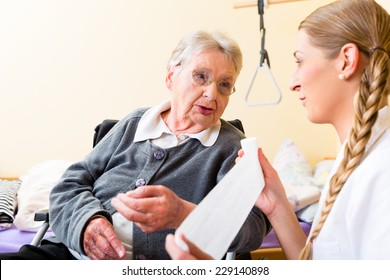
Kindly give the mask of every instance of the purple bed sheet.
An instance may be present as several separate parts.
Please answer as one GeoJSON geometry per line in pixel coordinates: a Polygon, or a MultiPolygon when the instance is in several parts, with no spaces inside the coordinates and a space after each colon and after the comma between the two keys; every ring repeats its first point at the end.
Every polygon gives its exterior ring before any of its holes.
{"type": "MultiPolygon", "coordinates": [[[[271,230],[266,237],[265,237],[261,246],[260,249],[267,248],[276,248],[280,247],[277,237],[274,231],[275,230],[271,230]]],[[[306,235],[307,237],[309,233],[311,228],[311,224],[309,223],[304,222],[300,222],[300,224],[302,228],[306,235]]]]}
{"type": "MultiPolygon", "coordinates": [[[[19,231],[14,225],[10,228],[2,231],[0,231],[0,253],[9,252],[17,252],[22,245],[31,243],[36,233],[32,232],[19,231]]],[[[279,243],[275,233],[272,229],[271,231],[264,239],[262,244],[260,248],[275,248],[279,247],[279,243]]],[[[301,226],[306,234],[308,236],[311,226],[311,224],[303,222],[300,222],[301,226]]],[[[45,236],[53,235],[53,233],[49,230],[45,236]]]]}
{"type": "MultiPolygon", "coordinates": [[[[36,232],[32,232],[22,231],[18,230],[13,224],[10,228],[0,231],[0,253],[11,252],[17,252],[21,246],[26,244],[30,244],[36,234],[36,232]]],[[[54,234],[49,229],[45,235],[45,237],[52,235],[54,234]]]]}

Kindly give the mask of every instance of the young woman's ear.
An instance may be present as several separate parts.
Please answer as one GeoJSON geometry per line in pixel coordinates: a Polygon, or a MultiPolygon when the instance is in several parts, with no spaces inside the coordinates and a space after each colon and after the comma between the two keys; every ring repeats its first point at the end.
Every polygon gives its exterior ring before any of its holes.
{"type": "Polygon", "coordinates": [[[351,43],[348,43],[343,46],[340,51],[338,59],[339,59],[339,65],[340,77],[343,77],[343,79],[347,79],[353,75],[357,70],[359,65],[360,53],[358,48],[355,44],[351,43]]]}

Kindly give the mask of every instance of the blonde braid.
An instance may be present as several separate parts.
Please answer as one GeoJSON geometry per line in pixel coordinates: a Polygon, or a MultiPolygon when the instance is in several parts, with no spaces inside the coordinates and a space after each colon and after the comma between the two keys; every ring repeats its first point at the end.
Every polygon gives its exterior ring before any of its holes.
{"type": "Polygon", "coordinates": [[[386,82],[387,78],[385,73],[389,73],[389,71],[374,71],[382,68],[380,66],[373,68],[372,65],[376,58],[372,58],[369,69],[373,69],[373,83],[370,83],[369,70],[364,73],[357,97],[355,100],[355,116],[353,126],[346,145],[344,153],[344,157],[337,171],[331,179],[329,188],[320,217],[313,231],[309,241],[301,252],[300,259],[311,259],[311,249],[313,240],[318,236],[341,190],[351,174],[360,163],[364,155],[366,145],[370,138],[372,129],[377,119],[379,110],[382,103],[383,94],[386,89],[386,82]]]}
{"type": "Polygon", "coordinates": [[[379,16],[375,19],[381,22],[385,29],[381,31],[377,24],[378,34],[382,34],[383,38],[376,38],[377,44],[372,46],[367,52],[369,56],[369,62],[362,76],[358,94],[356,95],[354,104],[355,114],[352,128],[345,147],[343,160],[342,160],[338,169],[331,179],[329,189],[325,199],[322,211],[319,219],[307,243],[301,252],[300,259],[312,259],[312,244],[314,239],[317,238],[337,198],[345,183],[363,159],[366,147],[372,133],[372,129],[378,117],[378,112],[382,105],[386,104],[389,93],[390,81],[389,83],[390,76],[389,37],[390,31],[388,26],[389,16],[387,12],[385,13],[378,11],[378,15],[382,14],[385,18],[379,16]],[[381,46],[380,42],[384,43],[381,46]]]}

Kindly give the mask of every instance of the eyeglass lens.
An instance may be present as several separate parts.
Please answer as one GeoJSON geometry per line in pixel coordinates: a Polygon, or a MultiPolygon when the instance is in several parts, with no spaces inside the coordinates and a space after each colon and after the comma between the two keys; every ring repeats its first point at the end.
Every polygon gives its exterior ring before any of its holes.
{"type": "MultiPolygon", "coordinates": [[[[213,81],[214,82],[211,78],[211,74],[207,71],[202,69],[203,70],[193,70],[192,76],[195,83],[200,86],[210,85],[213,81]]],[[[235,92],[235,88],[233,84],[228,80],[221,80],[216,82],[217,83],[218,91],[223,95],[230,95],[235,92]]]]}

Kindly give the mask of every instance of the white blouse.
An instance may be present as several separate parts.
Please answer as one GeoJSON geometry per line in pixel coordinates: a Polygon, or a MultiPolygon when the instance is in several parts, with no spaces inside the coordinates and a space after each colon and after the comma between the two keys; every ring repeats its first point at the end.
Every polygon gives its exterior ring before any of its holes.
{"type": "MultiPolygon", "coordinates": [[[[390,259],[390,139],[390,128],[389,108],[385,107],[381,110],[370,140],[366,147],[366,154],[361,163],[350,176],[337,198],[319,235],[313,242],[313,259],[390,259]]],[[[342,159],[345,146],[345,142],[337,157],[335,165],[331,174],[334,174],[342,159]]],[[[329,187],[328,183],[324,189],[319,204],[322,205],[329,187]]],[[[314,219],[312,231],[320,215],[320,208],[314,219]]]]}

